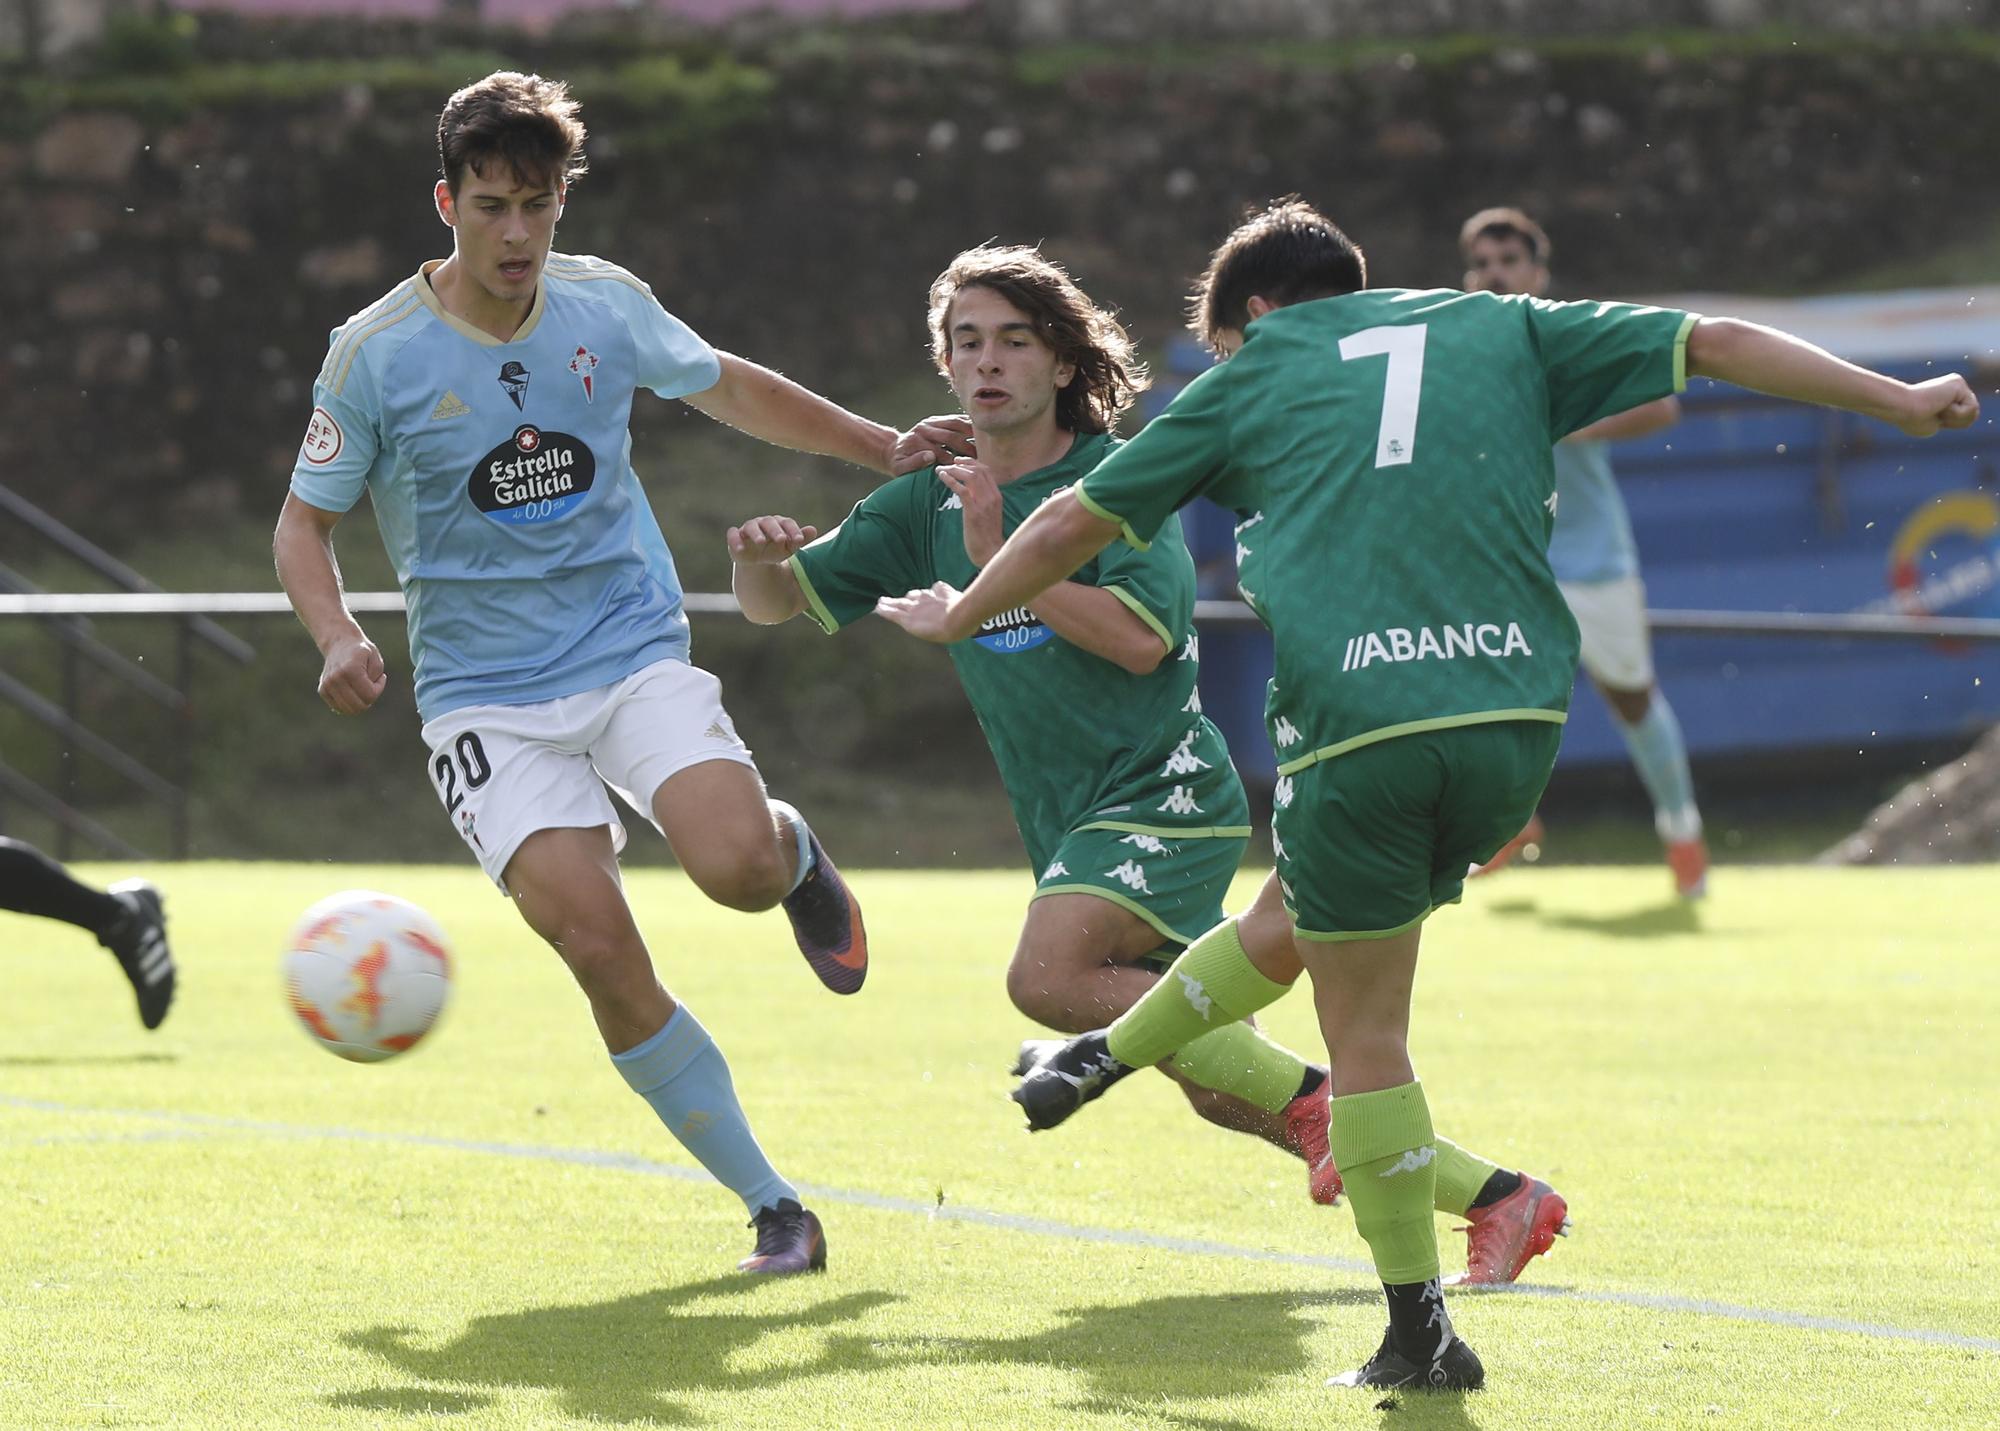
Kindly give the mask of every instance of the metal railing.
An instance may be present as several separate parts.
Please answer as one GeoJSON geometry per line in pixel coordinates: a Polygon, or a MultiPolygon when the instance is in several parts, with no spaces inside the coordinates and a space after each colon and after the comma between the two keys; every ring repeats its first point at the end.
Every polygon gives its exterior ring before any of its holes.
{"type": "MultiPolygon", "coordinates": [[[[55,735],[59,743],[57,789],[49,790],[15,769],[0,764],[0,793],[35,809],[56,824],[58,858],[68,859],[76,837],[120,857],[137,857],[141,852],[78,809],[79,756],[87,756],[167,808],[174,855],[185,858],[189,841],[188,793],[193,761],[195,707],[191,696],[197,647],[214,651],[241,665],[253,660],[256,650],[197,611],[178,614],[172,680],[165,680],[95,636],[87,611],[54,609],[16,613],[44,617],[43,628],[57,644],[57,689],[53,696],[36,690],[14,675],[0,671],[0,699],[55,735]],[[82,675],[85,664],[160,709],[173,725],[173,773],[161,774],[82,721],[82,675]]],[[[15,492],[0,485],[0,512],[120,591],[114,597],[127,600],[163,595],[160,588],[15,492]]],[[[57,608],[78,598],[47,593],[21,574],[0,563],[0,601],[35,603],[53,600],[57,608]]]]}

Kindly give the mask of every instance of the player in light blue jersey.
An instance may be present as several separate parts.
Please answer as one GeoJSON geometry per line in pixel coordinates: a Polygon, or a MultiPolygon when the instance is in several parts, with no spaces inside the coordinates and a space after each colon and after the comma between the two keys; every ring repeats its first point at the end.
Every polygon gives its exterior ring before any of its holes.
{"type": "MultiPolygon", "coordinates": [[[[1679,400],[1672,395],[1602,419],[1555,445],[1556,519],[1548,550],[1550,565],[1581,632],[1581,664],[1610,708],[1654,807],[1656,826],[1679,894],[1690,899],[1704,894],[1709,861],[1685,743],[1678,721],[1655,681],[1636,540],[1608,458],[1608,443],[1649,435],[1680,420],[1679,400]]],[[[1542,228],[1517,208],[1482,209],[1466,221],[1459,235],[1467,290],[1544,296],[1550,284],[1550,244],[1542,228]]],[[[1500,869],[1525,847],[1543,839],[1538,815],[1481,870],[1500,869]]]]}
{"type": "Polygon", "coordinates": [[[319,694],[340,715],[365,711],[386,687],[382,657],[345,606],[331,540],[335,524],[367,492],[406,597],[416,694],[435,789],[461,836],[532,927],[558,950],[586,995],[615,1066],[691,1153],[744,1201],[759,1235],[744,1271],[799,1272],[825,1265],[823,1230],[759,1148],[735,1095],[726,1063],[700,1023],[661,986],[620,885],[617,857],[625,836],[606,784],[663,831],[692,881],[714,901],[749,911],[782,903],[814,972],[839,993],[860,988],[868,952],[859,908],[798,811],[771,800],[709,674],[690,664],[682,592],[671,555],[631,464],[630,410],[636,388],[647,387],[763,439],[890,473],[930,464],[953,429],[929,423],[906,435],[865,420],[752,363],[718,352],[662,308],[645,284],[614,264],[549,251],[569,185],[582,171],[583,127],[563,84],[503,71],[452,95],[440,118],[436,210],[455,235],[451,258],[431,262],[335,331],[274,543],[279,578],[325,658],[319,694]]]}

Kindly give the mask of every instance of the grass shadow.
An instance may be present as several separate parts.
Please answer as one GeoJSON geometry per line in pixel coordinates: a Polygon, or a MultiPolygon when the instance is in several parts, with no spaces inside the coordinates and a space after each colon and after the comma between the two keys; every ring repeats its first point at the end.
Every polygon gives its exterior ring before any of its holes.
{"type": "Polygon", "coordinates": [[[123,1054],[27,1055],[0,1055],[0,1068],[68,1067],[73,1066],[151,1064],[172,1064],[181,1061],[178,1053],[163,1051],[123,1054]]]}
{"type": "Polygon", "coordinates": [[[1614,938],[1657,938],[1699,933],[1703,929],[1697,902],[1677,897],[1666,903],[1602,915],[1557,911],[1543,912],[1537,900],[1528,897],[1497,901],[1485,906],[1489,912],[1502,917],[1533,919],[1551,928],[1576,931],[1614,938]]]}
{"type": "MultiPolygon", "coordinates": [[[[1247,1431],[1247,1424],[1203,1411],[1174,1412],[1175,1402],[1247,1396],[1278,1379],[1325,1375],[1324,1354],[1308,1350],[1307,1339],[1320,1329],[1304,1312],[1319,1305],[1379,1305],[1380,1294],[1372,1289],[1337,1289],[1328,1291],[1165,1296],[1141,1301],[1070,1307],[1057,1314],[1061,1324],[1015,1337],[965,1337],[946,1334],[884,1341],[882,1349],[909,1360],[1020,1366],[1081,1375],[1085,1384],[1073,1410],[1117,1420],[1164,1416],[1194,1431],[1247,1431]]],[[[1358,1358],[1374,1348],[1356,1348],[1358,1358]]]]}
{"type": "Polygon", "coordinates": [[[811,1358],[742,1372],[730,1369],[735,1354],[750,1348],[768,1333],[805,1327],[835,1328],[898,1298],[888,1292],[866,1291],[835,1296],[806,1309],[758,1312],[754,1303],[769,1281],[736,1275],[590,1304],[556,1305],[476,1318],[464,1331],[438,1347],[428,1347],[408,1328],[384,1326],[345,1335],[345,1344],[380,1358],[405,1377],[456,1388],[445,1392],[416,1387],[359,1389],[325,1398],[329,1405],[412,1413],[425,1408],[470,1410],[491,1400],[470,1388],[541,1388],[556,1394],[564,1414],[582,1419],[691,1426],[703,1419],[675,1397],[688,1391],[747,1389],[884,1364],[865,1337],[827,1336],[811,1358]],[[722,1309],[694,1305],[710,1298],[728,1300],[722,1309]]]}

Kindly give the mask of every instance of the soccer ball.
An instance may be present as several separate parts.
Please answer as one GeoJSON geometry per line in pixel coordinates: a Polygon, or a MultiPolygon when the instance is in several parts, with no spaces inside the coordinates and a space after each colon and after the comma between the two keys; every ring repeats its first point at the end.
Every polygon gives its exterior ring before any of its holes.
{"type": "Polygon", "coordinates": [[[405,900],[372,891],[348,890],[328,897],[306,910],[291,933],[282,964],[289,1005],[311,1036],[325,1048],[351,1061],[373,1063],[406,1051],[424,1037],[443,1011],[450,989],[450,953],[443,930],[424,910],[405,900]]]}

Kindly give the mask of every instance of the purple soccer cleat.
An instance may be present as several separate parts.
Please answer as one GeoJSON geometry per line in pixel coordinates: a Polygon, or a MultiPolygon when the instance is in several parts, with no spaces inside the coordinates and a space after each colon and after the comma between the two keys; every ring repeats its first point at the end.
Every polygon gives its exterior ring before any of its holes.
{"type": "Polygon", "coordinates": [[[853,994],[861,988],[868,969],[868,947],[860,907],[816,837],[809,832],[812,862],[804,879],[781,903],[791,922],[798,947],[820,982],[837,994],[853,994]]]}

